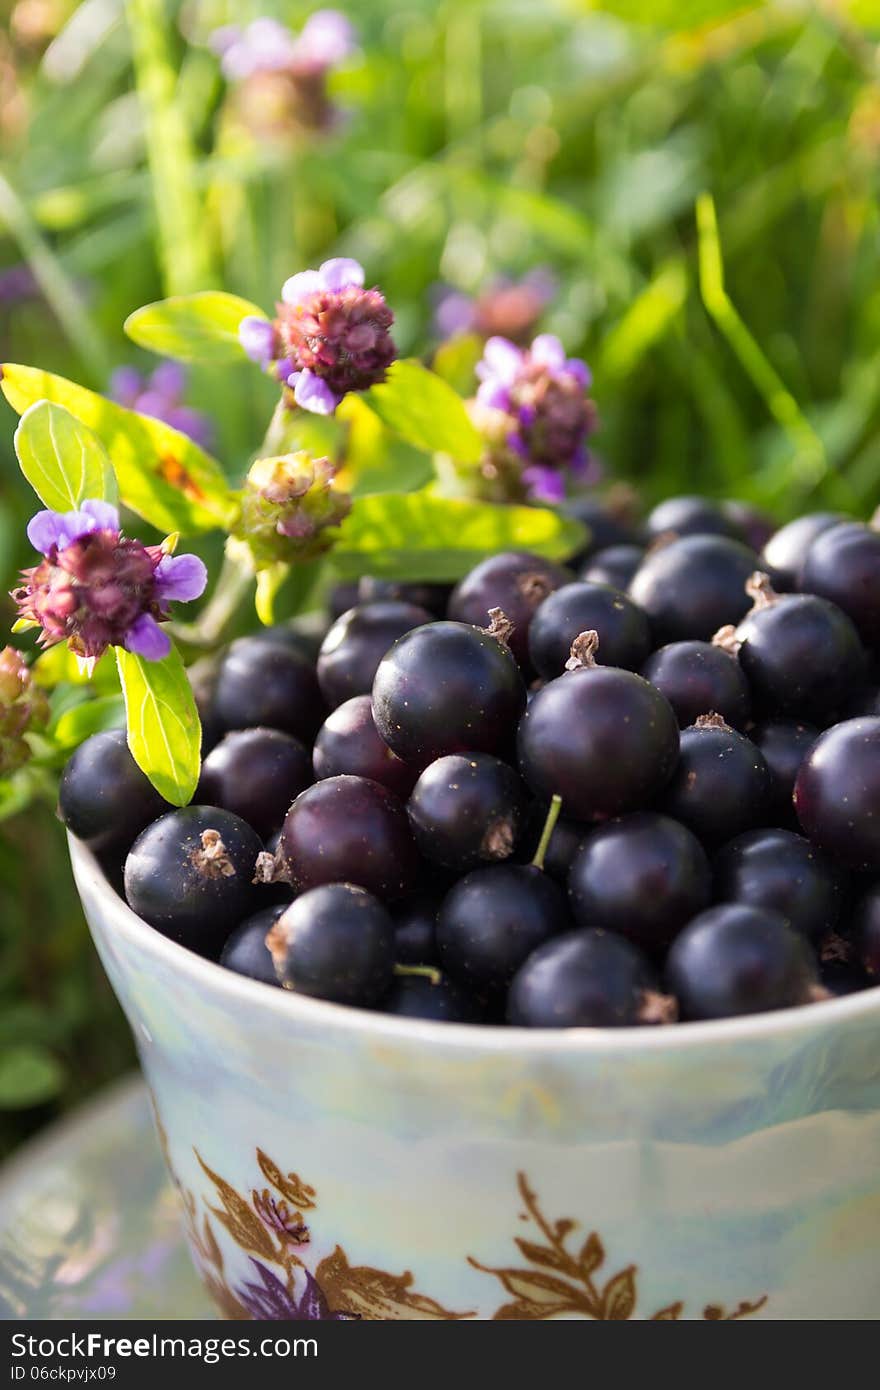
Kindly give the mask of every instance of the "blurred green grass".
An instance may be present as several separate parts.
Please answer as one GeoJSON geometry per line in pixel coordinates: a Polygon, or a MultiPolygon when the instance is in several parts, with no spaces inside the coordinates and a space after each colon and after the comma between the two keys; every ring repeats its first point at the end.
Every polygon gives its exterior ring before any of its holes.
{"type": "MultiPolygon", "coordinates": [[[[880,5],[636,0],[593,6],[582,0],[361,0],[349,10],[360,34],[360,53],[333,78],[334,97],[347,111],[339,133],[319,140],[255,140],[232,120],[207,36],[220,24],[271,13],[296,29],[316,5],[195,0],[16,0],[0,39],[0,358],[38,363],[102,390],[113,365],[140,360],[120,329],[130,310],[163,294],[220,285],[270,307],[285,276],[334,252],[358,256],[395,308],[400,349],[419,353],[432,347],[430,287],[441,280],[472,293],[496,275],[548,266],[560,282],[543,324],[593,365],[603,428],[596,442],[609,476],[630,481],[650,500],[681,490],[756,499],[783,518],[802,508],[829,504],[864,513],[880,501],[880,247],[878,207],[880,5]],[[10,295],[1,273],[23,264],[34,278],[33,293],[10,295]]],[[[5,1148],[112,1075],[130,1058],[130,1044],[85,936],[49,805],[0,831],[0,1143],[5,1148]]],[[[215,417],[220,455],[231,473],[240,473],[270,403],[271,389],[258,375],[195,372],[189,400],[215,417]]],[[[27,553],[19,541],[28,504],[11,453],[12,415],[0,413],[0,558],[6,590],[27,553]]]]}

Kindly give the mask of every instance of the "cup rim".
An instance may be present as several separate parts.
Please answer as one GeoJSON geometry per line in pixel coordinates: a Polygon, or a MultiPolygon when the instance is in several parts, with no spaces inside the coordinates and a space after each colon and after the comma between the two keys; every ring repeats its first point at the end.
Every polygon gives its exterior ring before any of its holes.
{"type": "Polygon", "coordinates": [[[151,927],[135,913],[113,887],[100,864],[86,844],[67,832],[71,863],[78,888],[85,878],[91,883],[105,919],[134,948],[165,963],[215,999],[259,1007],[264,1019],[267,1011],[329,1034],[359,1034],[378,1045],[421,1041],[435,1048],[484,1054],[539,1054],[550,1057],[572,1054],[656,1054],[740,1042],[762,1042],[826,1030],[876,1014],[880,1023],[880,985],[840,998],[736,1018],[690,1022],[673,1026],[537,1029],[505,1025],[479,1025],[404,1018],[323,1000],[268,986],[203,958],[151,927]]]}

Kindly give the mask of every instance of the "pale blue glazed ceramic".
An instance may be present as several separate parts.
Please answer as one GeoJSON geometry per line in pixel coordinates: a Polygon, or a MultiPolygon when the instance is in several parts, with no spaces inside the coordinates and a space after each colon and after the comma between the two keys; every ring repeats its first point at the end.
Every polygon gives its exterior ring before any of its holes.
{"type": "Polygon", "coordinates": [[[183,1196],[189,1239],[202,1277],[225,1313],[232,1317],[501,1318],[679,1318],[873,1319],[880,1316],[880,990],[751,1019],[663,1028],[545,1032],[423,1023],[329,1005],[260,985],[205,962],[151,930],[115,895],[89,852],[72,841],[73,869],[98,950],[134,1032],[175,1180],[183,1196]]]}

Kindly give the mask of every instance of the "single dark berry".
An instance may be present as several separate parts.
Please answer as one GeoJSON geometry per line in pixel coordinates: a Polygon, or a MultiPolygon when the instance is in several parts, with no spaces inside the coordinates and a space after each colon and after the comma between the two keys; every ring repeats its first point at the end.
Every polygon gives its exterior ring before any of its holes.
{"type": "Polygon", "coordinates": [[[331,619],[335,621],[351,608],[357,605],[361,601],[359,581],[335,584],[328,594],[328,607],[331,619]]]}
{"type": "MultiPolygon", "coordinates": [[[[641,677],[622,669],[585,665],[553,680],[534,695],[520,724],[518,738],[520,770],[539,799],[559,794],[567,817],[585,821],[597,820],[647,807],[667,783],[677,762],[679,735],[674,712],[665,697],[641,677]]],[[[584,634],[574,643],[588,664],[594,635],[584,634]]]]}
{"type": "Polygon", "coordinates": [[[544,679],[552,679],[564,673],[573,641],[582,632],[593,629],[598,635],[597,663],[632,670],[640,667],[650,651],[651,642],[648,622],[641,610],[623,593],[609,586],[580,582],[566,585],[549,596],[534,615],[529,632],[529,652],[532,665],[544,679]]]}
{"type": "Polygon", "coordinates": [[[775,820],[784,825],[797,825],[793,802],[793,794],[796,778],[802,762],[819,736],[820,730],[812,724],[792,721],[774,720],[754,726],[749,736],[763,755],[771,776],[770,800],[768,804],[768,819],[775,820]]]}
{"type": "Polygon", "coordinates": [[[407,603],[388,601],[357,606],[342,615],[333,625],[323,641],[317,663],[317,673],[322,692],[328,705],[333,709],[354,696],[370,693],[379,663],[397,639],[407,632],[431,621],[431,615],[426,610],[407,603]]]}
{"type": "Polygon", "coordinates": [[[292,623],[282,623],[262,628],[252,635],[255,641],[289,647],[300,652],[312,665],[316,661],[323,637],[328,629],[327,621],[317,614],[296,620],[296,626],[292,623]]]}
{"type": "Polygon", "coordinates": [[[235,929],[227,940],[220,955],[219,964],[237,973],[276,987],[280,985],[271,954],[266,944],[266,935],[285,909],[286,904],[264,908],[248,918],[235,929]]]}
{"type": "Polygon", "coordinates": [[[672,706],[681,728],[691,726],[700,715],[710,711],[716,712],[732,727],[740,729],[747,723],[751,712],[751,699],[748,683],[736,658],[715,644],[699,641],[680,641],[663,646],[652,654],[641,668],[641,674],[662,692],[672,706]]]}
{"type": "Polygon", "coordinates": [[[255,831],[239,817],[221,808],[197,805],[167,812],[138,835],[126,860],[124,875],[125,895],[131,909],[156,930],[203,956],[216,958],[233,928],[260,907],[260,894],[252,879],[262,843],[255,831]]]}
{"type": "Polygon", "coordinates": [[[314,775],[320,779],[346,774],[369,778],[387,787],[403,800],[409,796],[418,776],[418,770],[396,756],[378,734],[373,717],[371,695],[358,695],[347,701],[331,712],[317,736],[313,752],[314,775]]]}
{"type": "Polygon", "coordinates": [[[840,711],[840,719],[846,719],[866,716],[875,717],[880,717],[880,686],[863,686],[852,694],[840,711]]]}
{"type": "Polygon", "coordinates": [[[669,952],[666,974],[668,987],[678,1000],[683,1020],[713,1019],[765,1012],[805,1003],[816,997],[817,973],[816,961],[805,939],[789,927],[780,914],[761,908],[742,905],[726,904],[707,909],[690,923],[675,940],[669,952]]]}
{"type": "Polygon", "coordinates": [[[871,986],[873,981],[858,963],[832,959],[828,961],[820,960],[819,971],[819,984],[830,995],[836,998],[842,998],[861,991],[871,986]]]}
{"type": "Polygon", "coordinates": [[[683,926],[711,902],[712,875],[707,855],[694,835],[684,826],[662,815],[640,813],[611,821],[595,830],[584,840],[573,861],[568,882],[569,899],[575,921],[579,926],[603,928],[619,932],[653,955],[666,946],[683,926]]]}
{"type": "Polygon", "coordinates": [[[799,588],[807,553],[818,536],[846,519],[842,514],[831,512],[818,512],[804,515],[780,528],[765,544],[762,553],[762,568],[773,570],[775,587],[780,590],[790,591],[799,588]]]}
{"type": "Polygon", "coordinates": [[[750,607],[750,601],[745,589],[746,582],[759,566],[755,552],[741,542],[722,536],[693,535],[674,540],[649,552],[630,584],[630,595],[647,613],[658,644],[691,639],[709,641],[723,625],[738,622],[750,607]]]}
{"type": "Polygon", "coordinates": [[[404,806],[386,787],[363,777],[343,775],[322,780],[299,795],[288,812],[282,828],[279,856],[289,882],[300,892],[328,883],[353,883],[386,901],[405,896],[413,887],[418,859],[404,806]]]}
{"type": "Polygon", "coordinates": [[[533,616],[547,596],[572,580],[571,572],[552,562],[527,552],[503,552],[489,557],[476,566],[455,588],[449,601],[448,614],[450,619],[486,628],[490,623],[489,610],[499,607],[513,625],[509,646],[520,666],[529,672],[529,630],[533,616]]]}
{"type": "Polygon", "coordinates": [[[771,789],[770,773],[761,753],[751,741],[728,726],[715,715],[700,718],[692,727],[682,731],[678,764],[660,802],[660,809],[692,830],[707,845],[719,845],[762,823],[765,817],[771,789]]]}
{"type": "Polygon", "coordinates": [[[803,837],[785,829],[755,829],[738,837],[723,848],[714,862],[714,894],[717,901],[738,903],[779,912],[794,930],[814,941],[838,928],[845,899],[846,878],[819,850],[803,837]]]}
{"type": "Polygon", "coordinates": [[[138,834],[152,821],[162,815],[168,806],[135,762],[128,748],[124,730],[110,730],[90,736],[78,747],[66,764],[60,780],[58,814],[70,832],[97,853],[128,849],[138,834]]]}
{"type": "Polygon", "coordinates": [[[441,965],[456,979],[477,992],[504,990],[529,954],[539,945],[571,925],[563,890],[539,869],[532,866],[504,864],[476,870],[459,881],[446,896],[438,916],[437,941],[441,965]]]}
{"type": "Polygon", "coordinates": [[[219,666],[219,660],[214,657],[206,657],[198,660],[188,667],[186,672],[194,697],[202,729],[202,742],[201,749],[203,758],[216,746],[223,734],[223,730],[214,712],[214,694],[219,666]]]}
{"type": "MultiPolygon", "coordinates": [[[[566,885],[570,868],[575,855],[588,831],[582,823],[560,817],[553,828],[545,852],[543,868],[553,879],[566,885]]],[[[530,862],[538,846],[547,816],[548,809],[545,803],[534,803],[529,818],[528,828],[524,836],[522,854],[530,862]]]]}
{"type": "Polygon", "coordinates": [[[438,958],[436,935],[437,919],[442,898],[431,895],[420,895],[395,906],[393,913],[395,932],[395,962],[406,965],[434,965],[438,958]]]}
{"type": "Polygon", "coordinates": [[[587,582],[607,584],[620,590],[626,591],[634,575],[644,559],[645,551],[640,545],[615,545],[598,551],[590,557],[582,568],[578,578],[587,582]]]}
{"type": "Polygon", "coordinates": [[[853,930],[852,935],[858,961],[870,977],[872,983],[876,983],[880,977],[880,881],[868,889],[857,903],[853,917],[853,930]]]}
{"type": "Polygon", "coordinates": [[[460,873],[465,873],[481,864],[508,859],[513,855],[524,827],[527,803],[526,789],[515,771],[499,759],[486,754],[454,754],[441,758],[430,764],[419,777],[408,803],[408,814],[418,848],[425,858],[460,873]]]}
{"type": "Polygon", "coordinates": [[[384,906],[364,888],[341,881],[317,887],[299,897],[280,915],[268,934],[267,942],[281,985],[295,992],[338,1003],[367,1007],[377,1005],[393,983],[394,935],[392,920],[384,906]]]}
{"type": "Polygon", "coordinates": [[[778,527],[774,519],[752,504],[738,500],[726,500],[721,503],[722,514],[737,527],[736,534],[759,554],[778,527]]]}
{"type": "Polygon", "coordinates": [[[373,689],[373,714],[379,734],[397,755],[422,767],[445,754],[463,752],[504,753],[512,740],[518,720],[526,704],[526,689],[517,664],[509,649],[491,633],[462,623],[441,622],[418,628],[399,639],[380,663],[373,689]]]}
{"type": "Polygon", "coordinates": [[[292,802],[313,780],[310,753],[298,740],[275,729],[255,728],[228,733],[204,761],[196,799],[203,804],[219,806],[234,813],[250,824],[264,840],[279,828],[292,802]]]}
{"type": "Polygon", "coordinates": [[[381,579],[371,576],[365,576],[360,580],[356,590],[356,595],[346,607],[384,601],[395,601],[417,606],[426,610],[433,616],[439,618],[444,617],[452,588],[449,584],[422,582],[403,582],[381,579]]]}
{"type": "Polygon", "coordinates": [[[880,648],[880,531],[855,523],[844,523],[822,531],[810,547],[803,566],[800,584],[804,591],[822,596],[835,604],[847,614],[859,631],[864,642],[875,649],[880,648]]]}
{"type": "Polygon", "coordinates": [[[214,712],[223,729],[266,727],[280,729],[309,745],[327,713],[313,664],[293,642],[273,640],[258,635],[239,638],[231,644],[220,666],[214,697],[214,712]]]}
{"type": "Polygon", "coordinates": [[[743,536],[739,525],[719,504],[701,496],[684,495],[666,499],[658,504],[648,515],[645,522],[645,529],[650,540],[670,534],[678,536],[699,535],[716,535],[742,540],[743,536]]]}
{"type": "Polygon", "coordinates": [[[433,1021],[476,1024],[483,1021],[484,1011],[476,1000],[452,980],[438,974],[433,979],[423,975],[396,975],[390,992],[382,1002],[382,1011],[400,1017],[433,1021]]]}
{"type": "Polygon", "coordinates": [[[628,516],[611,508],[607,503],[593,495],[584,495],[567,499],[562,505],[562,510],[584,524],[589,530],[588,541],[579,558],[583,560],[601,550],[618,545],[638,544],[640,538],[637,527],[628,516]]]}
{"type": "Polygon", "coordinates": [[[769,713],[820,720],[832,712],[860,680],[866,668],[866,655],[854,625],[840,608],[824,599],[811,595],[765,595],[765,589],[754,589],[758,596],[755,606],[738,627],[735,636],[739,661],[758,703],[769,713]]]}
{"type": "Polygon", "coordinates": [[[674,1000],[657,992],[653,974],[645,958],[631,943],[612,933],[592,929],[569,931],[538,947],[527,959],[515,976],[508,995],[507,1018],[511,1025],[542,1028],[626,1026],[652,1022],[673,1022],[676,1016],[674,1000]]]}
{"type": "Polygon", "coordinates": [[[810,840],[854,869],[880,874],[880,718],[865,717],[846,721],[831,728],[821,735],[803,761],[795,784],[794,801],[800,825],[810,840]]]}

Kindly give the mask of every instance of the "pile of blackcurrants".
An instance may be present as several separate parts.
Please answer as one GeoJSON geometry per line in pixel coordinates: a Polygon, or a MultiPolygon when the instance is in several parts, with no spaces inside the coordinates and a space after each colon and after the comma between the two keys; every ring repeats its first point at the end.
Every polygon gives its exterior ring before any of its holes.
{"type": "Polygon", "coordinates": [[[880,531],[831,513],[810,514],[776,531],[744,506],[681,496],[661,504],[637,530],[592,501],[580,506],[593,546],[570,570],[524,552],[492,555],[453,588],[363,580],[319,645],[288,626],[239,639],[229,645],[201,696],[207,753],[194,805],[169,811],[134,764],[120,731],[95,735],[74,754],[62,778],[60,813],[72,832],[93,847],[139,917],[173,940],[235,972],[317,998],[414,1018],[541,1027],[640,1025],[754,1014],[850,993],[880,982],[880,531]]]}

